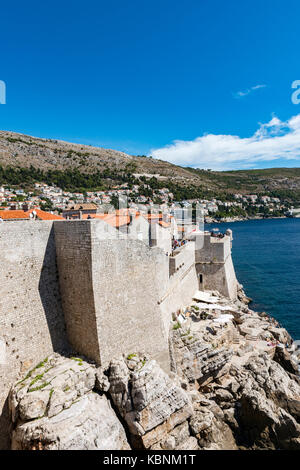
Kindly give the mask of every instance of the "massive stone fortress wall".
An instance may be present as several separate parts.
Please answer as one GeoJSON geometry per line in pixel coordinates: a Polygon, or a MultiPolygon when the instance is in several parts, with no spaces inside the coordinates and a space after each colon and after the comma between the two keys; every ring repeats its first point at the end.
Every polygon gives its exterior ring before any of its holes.
{"type": "Polygon", "coordinates": [[[199,285],[195,268],[195,244],[193,241],[182,247],[177,254],[168,258],[169,262],[167,267],[165,267],[164,271],[160,269],[158,274],[160,277],[159,281],[161,288],[161,295],[159,299],[159,303],[163,320],[166,329],[169,329],[171,313],[190,304],[193,296],[199,288],[199,285]]]}
{"type": "Polygon", "coordinates": [[[65,222],[54,225],[56,245],[56,250],[57,262],[59,270],[59,280],[60,290],[62,294],[62,302],[69,340],[73,349],[100,363],[99,345],[96,324],[95,305],[94,298],[92,264],[91,224],[84,221],[71,221],[66,223],[65,222]]]}
{"type": "Polygon", "coordinates": [[[112,357],[116,357],[122,352],[128,354],[141,350],[150,353],[164,366],[168,369],[168,336],[164,327],[158,303],[161,288],[158,282],[159,275],[158,271],[168,262],[168,258],[159,249],[151,249],[139,240],[123,239],[116,238],[115,230],[110,228],[105,240],[102,230],[106,223],[94,220],[55,224],[57,255],[60,277],[60,284],[69,340],[76,350],[104,365],[108,364],[112,357]]]}
{"type": "Polygon", "coordinates": [[[15,222],[1,223],[0,228],[0,341],[2,341],[0,368],[0,448],[7,448],[8,428],[8,413],[6,399],[11,385],[17,378],[20,373],[22,374],[55,350],[60,351],[67,348],[64,320],[58,283],[58,273],[56,264],[54,231],[52,222],[29,221],[25,223],[15,222]]]}
{"type": "Polygon", "coordinates": [[[236,281],[231,258],[230,236],[216,242],[205,234],[203,248],[197,249],[197,240],[184,246],[176,256],[169,256],[165,248],[151,247],[142,241],[127,237],[101,220],[80,221],[68,221],[42,222],[34,221],[1,223],[0,231],[0,448],[8,448],[8,424],[7,395],[12,383],[20,376],[54,351],[61,352],[76,351],[104,366],[122,353],[146,352],[151,354],[165,370],[169,370],[169,350],[168,339],[171,314],[190,303],[195,292],[200,288],[215,289],[232,298],[236,295],[236,281]],[[198,274],[203,278],[200,286],[198,274]],[[7,356],[3,359],[3,346],[7,356]]]}

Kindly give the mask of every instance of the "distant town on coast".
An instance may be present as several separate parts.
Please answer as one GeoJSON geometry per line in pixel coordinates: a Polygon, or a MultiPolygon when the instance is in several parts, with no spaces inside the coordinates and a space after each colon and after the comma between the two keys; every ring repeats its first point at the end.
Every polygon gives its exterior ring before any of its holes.
{"type": "Polygon", "coordinates": [[[39,219],[54,219],[58,216],[67,219],[86,217],[100,217],[124,206],[135,212],[139,210],[166,213],[177,213],[179,208],[188,209],[195,220],[195,210],[201,211],[205,223],[277,217],[300,217],[300,169],[276,169],[272,170],[224,172],[203,171],[179,167],[144,156],[136,157],[116,151],[90,147],[44,139],[39,139],[0,131],[0,220],[25,220],[35,216],[39,219]]]}

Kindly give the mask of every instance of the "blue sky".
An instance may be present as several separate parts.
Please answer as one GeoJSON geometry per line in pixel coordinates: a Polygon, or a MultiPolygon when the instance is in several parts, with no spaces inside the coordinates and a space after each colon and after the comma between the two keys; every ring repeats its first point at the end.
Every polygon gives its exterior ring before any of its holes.
{"type": "Polygon", "coordinates": [[[300,124],[296,117],[300,112],[300,106],[291,102],[291,83],[300,78],[299,61],[300,46],[299,31],[300,4],[299,0],[215,0],[180,1],[159,0],[126,2],[122,0],[73,2],[53,0],[51,4],[31,1],[7,3],[1,6],[1,22],[0,35],[1,47],[0,80],[6,81],[6,105],[0,105],[0,128],[42,137],[55,138],[112,148],[135,154],[148,154],[180,164],[221,169],[282,166],[300,166],[300,124]]]}

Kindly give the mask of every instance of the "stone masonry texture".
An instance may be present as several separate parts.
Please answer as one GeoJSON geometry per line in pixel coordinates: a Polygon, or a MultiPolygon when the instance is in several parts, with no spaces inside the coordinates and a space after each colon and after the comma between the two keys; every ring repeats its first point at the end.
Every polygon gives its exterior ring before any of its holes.
{"type": "Polygon", "coordinates": [[[1,357],[0,370],[0,448],[8,448],[8,420],[7,397],[10,387],[17,377],[31,368],[35,364],[54,351],[61,351],[67,348],[64,319],[61,302],[55,253],[55,244],[53,226],[53,222],[43,222],[33,221],[24,223],[15,222],[3,223],[0,227],[0,340],[5,352],[5,357],[1,357]]]}

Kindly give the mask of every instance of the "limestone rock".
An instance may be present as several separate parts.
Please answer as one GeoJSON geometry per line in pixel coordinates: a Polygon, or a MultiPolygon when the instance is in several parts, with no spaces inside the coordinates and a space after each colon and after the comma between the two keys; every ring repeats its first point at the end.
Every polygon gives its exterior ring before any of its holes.
{"type": "Polygon", "coordinates": [[[190,398],[187,393],[174,382],[170,378],[158,365],[155,360],[150,360],[142,355],[133,363],[130,358],[112,361],[109,372],[110,388],[110,394],[118,410],[126,422],[131,433],[136,436],[136,441],[140,443],[143,447],[149,448],[160,441],[165,441],[168,434],[177,426],[184,422],[192,415],[193,411],[190,398]]]}
{"type": "Polygon", "coordinates": [[[193,416],[190,421],[190,427],[193,435],[196,437],[201,448],[210,448],[213,444],[214,449],[227,450],[236,450],[237,448],[235,438],[230,428],[223,419],[224,414],[214,413],[215,407],[211,406],[210,408],[206,407],[200,407],[193,416]]]}
{"type": "Polygon", "coordinates": [[[277,346],[274,357],[274,360],[280,364],[285,370],[293,374],[298,374],[298,364],[294,359],[290,353],[284,348],[280,347],[277,346]]]}
{"type": "Polygon", "coordinates": [[[231,371],[240,383],[238,402],[239,406],[235,417],[244,433],[241,437],[247,446],[262,448],[271,448],[300,449],[300,426],[297,422],[300,415],[300,386],[297,381],[292,379],[286,371],[278,364],[269,358],[267,354],[252,356],[242,369],[231,368],[231,371]]]}
{"type": "MultiPolygon", "coordinates": [[[[300,379],[296,374],[298,370],[296,347],[286,331],[266,315],[259,315],[246,306],[242,298],[236,302],[234,323],[216,331],[207,321],[202,331],[199,323],[191,334],[191,322],[171,332],[172,371],[168,374],[150,357],[142,353],[135,353],[113,359],[108,369],[94,366],[79,357],[67,358],[54,354],[35,367],[11,390],[9,402],[13,425],[12,445],[14,449],[129,449],[124,427],[134,449],[172,450],[279,449],[300,449],[300,379]],[[271,337],[285,344],[268,346],[271,337]]],[[[229,300],[222,298],[223,306],[229,300]]]]}
{"type": "Polygon", "coordinates": [[[151,450],[198,450],[199,448],[198,442],[196,438],[190,435],[190,431],[188,421],[186,421],[176,427],[168,434],[166,438],[158,442],[151,446],[151,450]]]}
{"type": "Polygon", "coordinates": [[[49,391],[39,390],[41,391],[36,391],[26,395],[20,400],[19,407],[19,411],[20,419],[25,420],[29,420],[38,418],[44,416],[47,406],[49,399],[49,391]]]}
{"type": "Polygon", "coordinates": [[[50,418],[46,417],[20,424],[13,433],[12,440],[12,450],[30,450],[34,449],[51,450],[129,450],[130,448],[123,428],[106,397],[98,395],[94,393],[89,393],[81,398],[69,408],[50,418]]]}
{"type": "Polygon", "coordinates": [[[288,373],[277,363],[273,361],[266,355],[261,355],[253,358],[246,366],[247,370],[249,370],[252,377],[256,382],[260,382],[260,386],[268,399],[272,399],[276,405],[285,409],[297,419],[300,419],[300,386],[298,381],[292,379],[288,373]]]}
{"type": "Polygon", "coordinates": [[[30,371],[25,378],[16,384],[11,391],[10,396],[10,409],[14,423],[19,418],[24,421],[40,417],[46,415],[50,417],[54,416],[70,406],[80,397],[92,390],[95,385],[96,367],[76,357],[70,358],[63,357],[58,354],[54,354],[43,361],[30,371]]]}
{"type": "Polygon", "coordinates": [[[12,417],[15,427],[12,438],[12,449],[45,449],[49,450],[80,449],[112,449],[121,450],[130,448],[123,427],[118,419],[107,398],[94,393],[96,374],[101,378],[100,374],[93,365],[77,357],[67,358],[54,354],[38,365],[28,373],[26,377],[14,386],[10,394],[10,406],[12,417]]]}
{"type": "Polygon", "coordinates": [[[216,389],[215,388],[214,396],[215,394],[215,398],[218,403],[223,402],[233,401],[233,396],[228,390],[220,388],[216,389]]]}
{"type": "Polygon", "coordinates": [[[205,381],[207,378],[211,379],[217,376],[228,363],[232,353],[229,349],[222,348],[214,349],[211,344],[205,342],[201,339],[197,338],[195,334],[191,336],[181,328],[172,332],[173,353],[176,365],[177,374],[182,374],[190,382],[197,380],[201,382],[205,381]]]}
{"type": "Polygon", "coordinates": [[[96,373],[96,379],[95,388],[100,392],[106,392],[109,390],[110,384],[108,378],[105,374],[103,368],[99,367],[98,367],[96,373]]]}

